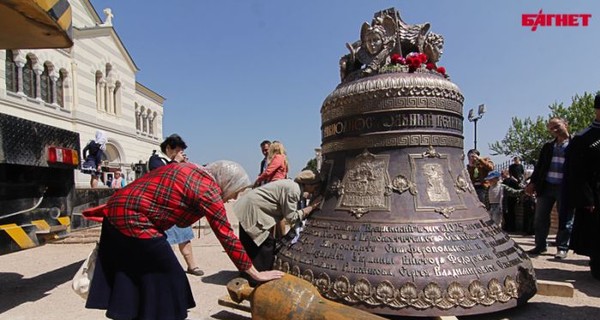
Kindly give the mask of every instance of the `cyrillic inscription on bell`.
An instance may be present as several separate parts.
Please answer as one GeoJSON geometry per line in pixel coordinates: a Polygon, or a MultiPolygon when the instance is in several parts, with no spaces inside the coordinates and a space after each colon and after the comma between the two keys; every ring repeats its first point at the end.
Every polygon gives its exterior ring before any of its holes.
{"type": "Polygon", "coordinates": [[[481,314],[511,308],[526,302],[537,292],[533,267],[525,252],[493,222],[476,195],[464,165],[463,134],[463,96],[458,87],[450,81],[445,69],[438,65],[442,53],[443,37],[430,31],[430,23],[407,24],[394,8],[376,12],[370,24],[366,22],[359,28],[360,40],[346,45],[349,52],[340,59],[341,82],[325,100],[321,108],[323,164],[321,174],[328,182],[322,207],[307,220],[297,242],[285,245],[277,254],[275,267],[311,282],[326,298],[382,315],[433,316],[481,314]]]}

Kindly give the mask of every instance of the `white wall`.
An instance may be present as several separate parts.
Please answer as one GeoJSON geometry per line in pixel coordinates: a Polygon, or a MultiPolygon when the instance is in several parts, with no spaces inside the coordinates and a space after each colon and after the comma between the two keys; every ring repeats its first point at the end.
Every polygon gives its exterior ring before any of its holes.
{"type": "MultiPolygon", "coordinates": [[[[73,13],[74,39],[74,47],[66,50],[58,49],[30,50],[19,51],[20,55],[34,54],[41,63],[50,62],[57,70],[62,69],[67,71],[68,87],[65,88],[65,106],[62,108],[29,98],[6,90],[5,67],[6,50],[0,50],[0,112],[78,132],[82,149],[94,137],[97,130],[104,130],[109,135],[109,142],[118,150],[121,163],[111,163],[111,167],[121,167],[126,174],[132,163],[147,162],[152,150],[157,148],[162,139],[163,98],[153,92],[149,95],[136,89],[136,79],[137,67],[124,48],[126,44],[121,43],[113,27],[99,26],[98,16],[88,10],[92,4],[86,0],[71,0],[73,13]],[[96,102],[96,70],[104,72],[107,62],[112,66],[111,76],[120,83],[121,96],[120,111],[115,115],[98,110],[96,102]],[[135,108],[136,103],[159,114],[154,122],[156,128],[152,135],[136,129],[135,108]]],[[[89,176],[77,173],[75,178],[77,187],[89,187],[89,176]]]]}

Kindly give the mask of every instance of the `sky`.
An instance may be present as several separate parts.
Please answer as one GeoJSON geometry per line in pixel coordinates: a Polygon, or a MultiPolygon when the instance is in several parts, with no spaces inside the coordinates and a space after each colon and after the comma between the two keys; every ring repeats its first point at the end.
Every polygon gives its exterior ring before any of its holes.
{"type": "MultiPolygon", "coordinates": [[[[431,31],[445,37],[444,53],[437,66],[445,66],[451,81],[458,85],[464,97],[464,151],[474,147],[474,125],[465,118],[469,110],[485,103],[487,111],[477,125],[477,146],[483,155],[491,155],[489,144],[502,140],[510,127],[512,118],[545,117],[550,113],[548,106],[556,102],[569,105],[573,96],[600,91],[600,0],[413,0],[395,1],[373,0],[309,0],[299,1],[251,0],[157,1],[91,0],[103,20],[103,8],[112,8],[114,28],[138,67],[137,81],[165,97],[163,127],[164,136],[177,132],[187,141],[187,153],[193,162],[204,163],[224,159],[240,162],[252,178],[257,175],[262,157],[258,144],[264,139],[281,141],[287,150],[291,176],[299,172],[315,154],[314,149],[320,147],[321,104],[339,83],[339,58],[348,52],[344,44],[359,40],[361,23],[371,21],[375,12],[394,6],[408,24],[431,22],[431,31]],[[587,27],[538,27],[536,31],[522,25],[522,14],[533,14],[540,11],[550,14],[592,14],[587,27]]],[[[509,158],[492,156],[497,163],[509,158]]]]}

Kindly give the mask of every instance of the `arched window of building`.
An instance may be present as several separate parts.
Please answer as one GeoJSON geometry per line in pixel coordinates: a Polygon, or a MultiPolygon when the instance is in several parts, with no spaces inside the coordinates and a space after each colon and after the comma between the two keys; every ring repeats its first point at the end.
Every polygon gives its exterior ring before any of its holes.
{"type": "Polygon", "coordinates": [[[33,62],[29,55],[26,59],[26,63],[23,69],[23,91],[26,96],[33,98],[37,97],[36,96],[35,87],[36,89],[37,84],[35,71],[33,69],[33,62]]]}
{"type": "Polygon", "coordinates": [[[156,112],[152,113],[150,111],[148,116],[149,118],[149,135],[154,135],[154,128],[155,124],[156,112]]]}
{"type": "Polygon", "coordinates": [[[5,81],[7,90],[13,92],[18,92],[18,67],[14,60],[13,51],[11,50],[6,50],[5,69],[5,81]]]}
{"type": "Polygon", "coordinates": [[[112,113],[112,110],[113,106],[111,102],[112,100],[112,96],[110,92],[112,74],[111,76],[112,66],[109,62],[105,66],[105,72],[103,94],[103,106],[102,110],[108,113],[112,113]]]}
{"type": "Polygon", "coordinates": [[[116,115],[120,114],[121,96],[121,85],[120,81],[116,81],[113,93],[113,111],[116,115]]]}
{"type": "Polygon", "coordinates": [[[147,132],[147,116],[146,109],[143,105],[141,108],[141,115],[140,113],[141,118],[142,128],[142,132],[147,132]]]}
{"type": "Polygon", "coordinates": [[[64,90],[65,72],[61,70],[59,73],[59,77],[56,83],[56,102],[59,106],[64,108],[65,107],[64,100],[64,90]]]}
{"type": "Polygon", "coordinates": [[[46,102],[47,103],[51,103],[53,102],[52,91],[53,91],[52,82],[50,75],[50,71],[49,66],[45,63],[44,68],[44,69],[40,77],[40,90],[42,100],[46,102]]]}
{"type": "Polygon", "coordinates": [[[97,110],[103,110],[103,101],[104,81],[102,72],[98,70],[96,73],[95,77],[96,83],[96,98],[97,110]]]}
{"type": "Polygon", "coordinates": [[[110,63],[107,63],[105,66],[105,72],[106,78],[109,78],[111,76],[112,66],[110,63]]]}
{"type": "Polygon", "coordinates": [[[140,108],[137,102],[135,104],[135,126],[137,131],[140,131],[141,129],[141,122],[140,118],[141,114],[140,108]]]}
{"type": "Polygon", "coordinates": [[[119,165],[121,162],[121,155],[117,147],[110,141],[106,144],[106,149],[103,153],[104,157],[103,158],[104,161],[106,161],[114,166],[115,165],[119,165]]]}

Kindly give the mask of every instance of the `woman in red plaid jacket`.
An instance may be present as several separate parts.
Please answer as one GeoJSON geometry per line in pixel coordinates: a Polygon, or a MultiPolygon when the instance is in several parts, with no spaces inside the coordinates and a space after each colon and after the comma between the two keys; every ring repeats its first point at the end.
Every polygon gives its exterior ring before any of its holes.
{"type": "Polygon", "coordinates": [[[231,227],[225,212],[224,202],[235,197],[250,184],[249,177],[239,164],[229,161],[218,161],[203,168],[191,163],[181,163],[164,166],[150,172],[115,193],[103,208],[94,209],[104,215],[98,258],[85,307],[106,310],[106,317],[114,319],[185,319],[189,308],[195,307],[195,302],[186,276],[164,235],[164,231],[174,225],[185,227],[205,217],[229,257],[240,271],[246,272],[256,281],[266,281],[279,278],[284,274],[280,271],[257,271],[231,227]]]}

